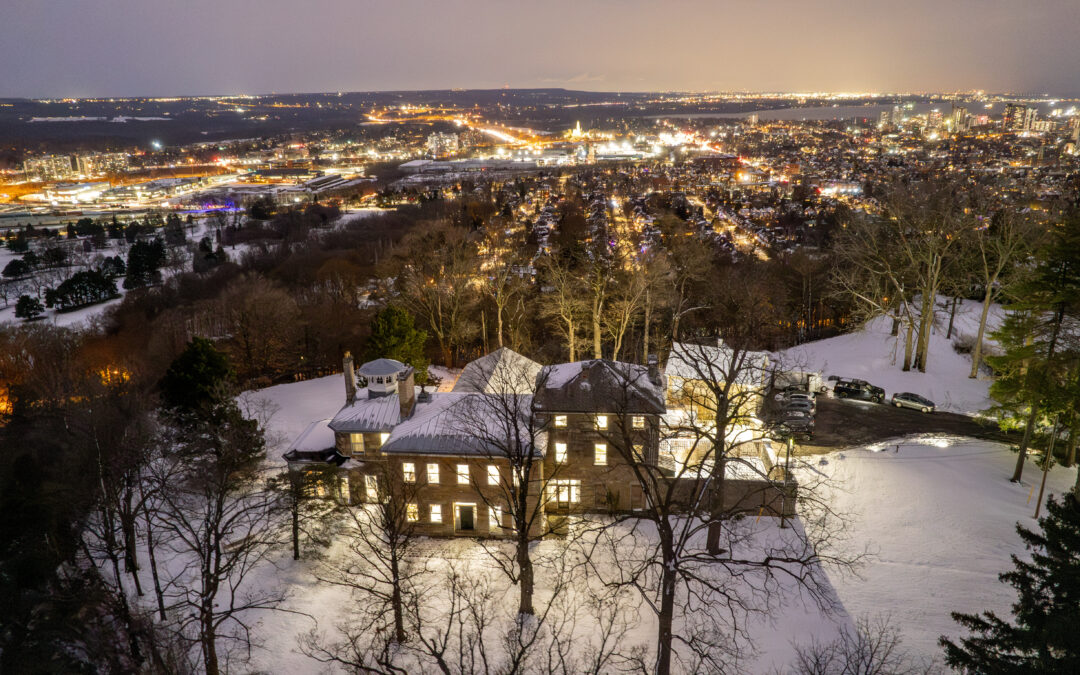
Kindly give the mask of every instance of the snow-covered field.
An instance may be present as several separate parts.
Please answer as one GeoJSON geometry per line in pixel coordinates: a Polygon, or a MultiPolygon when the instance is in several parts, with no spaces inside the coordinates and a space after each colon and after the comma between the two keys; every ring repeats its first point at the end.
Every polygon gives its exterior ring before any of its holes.
{"type": "MultiPolygon", "coordinates": [[[[981,302],[965,301],[958,305],[952,340],[945,338],[949,315],[939,310],[936,325],[930,339],[927,372],[902,371],[904,345],[902,336],[898,338],[890,335],[891,322],[886,317],[873,320],[860,330],[831,338],[807,343],[780,353],[780,363],[796,370],[820,371],[825,376],[834,375],[864,379],[885,389],[887,397],[897,392],[914,392],[935,401],[940,409],[975,415],[991,406],[988,394],[990,379],[984,375],[970,380],[971,355],[957,353],[952,344],[969,337],[972,341],[977,333],[981,302]]],[[[993,304],[988,321],[987,334],[999,325],[1002,315],[1001,307],[993,304]]]]}
{"type": "MultiPolygon", "coordinates": [[[[820,474],[832,480],[831,506],[850,519],[849,538],[840,549],[844,554],[873,553],[855,576],[832,569],[824,570],[843,610],[833,616],[822,616],[814,604],[789,597],[782,612],[753,626],[751,634],[761,653],[748,669],[762,674],[791,661],[793,643],[831,637],[843,625],[860,616],[890,614],[904,636],[906,646],[927,657],[938,657],[937,637],[958,634],[949,612],[992,610],[1007,614],[1013,598],[1010,588],[997,581],[997,574],[1009,568],[1009,554],[1024,552],[1014,530],[1017,520],[1031,526],[1040,475],[1037,467],[1029,462],[1022,485],[1008,482],[1016,457],[1004,446],[983,441],[954,438],[914,438],[808,458],[803,471],[809,476],[820,474]]],[[[265,644],[255,655],[255,665],[271,672],[320,672],[320,666],[298,652],[294,638],[317,625],[325,630],[346,613],[352,600],[345,591],[317,582],[309,562],[294,563],[283,553],[276,568],[262,570],[260,583],[285,583],[294,590],[288,607],[307,614],[263,613],[258,631],[265,644]]],[[[264,399],[278,408],[269,425],[278,445],[271,451],[280,462],[279,452],[311,421],[331,416],[345,400],[341,375],[277,386],[249,394],[249,398],[264,399]]],[[[1054,467],[1047,481],[1047,494],[1059,494],[1072,487],[1077,470],[1054,467]]],[[[762,518],[762,537],[777,536],[776,522],[762,518]]],[[[646,612],[636,633],[646,639],[652,617],[646,612]]],[[[455,555],[468,557],[470,542],[456,541],[455,555]]]]}

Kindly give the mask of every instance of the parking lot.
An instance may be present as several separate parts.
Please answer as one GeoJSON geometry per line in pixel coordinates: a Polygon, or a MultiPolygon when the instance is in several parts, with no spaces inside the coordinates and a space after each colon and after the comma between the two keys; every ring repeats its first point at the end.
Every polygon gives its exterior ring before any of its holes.
{"type": "Polygon", "coordinates": [[[831,399],[826,395],[819,395],[817,399],[816,429],[812,439],[797,439],[797,451],[801,453],[813,453],[846,446],[867,444],[910,434],[933,433],[967,436],[1005,442],[1018,440],[1001,432],[996,425],[969,416],[939,411],[929,414],[906,408],[897,408],[887,404],[877,404],[861,401],[831,399]]]}

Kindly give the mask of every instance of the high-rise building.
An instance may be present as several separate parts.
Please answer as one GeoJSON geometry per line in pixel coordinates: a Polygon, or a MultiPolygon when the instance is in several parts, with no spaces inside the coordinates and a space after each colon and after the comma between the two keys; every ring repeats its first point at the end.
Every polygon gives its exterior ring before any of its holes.
{"type": "Polygon", "coordinates": [[[970,127],[970,116],[967,109],[953,103],[951,113],[951,123],[952,131],[956,133],[967,131],[970,127]]]}
{"type": "Polygon", "coordinates": [[[38,157],[32,157],[24,160],[24,171],[28,180],[49,181],[65,180],[73,177],[74,175],[71,157],[66,155],[46,155],[38,157]]]}
{"type": "Polygon", "coordinates": [[[1037,117],[1037,112],[1035,108],[1015,103],[1010,103],[1005,106],[1003,118],[1003,129],[1011,131],[1024,131],[1031,130],[1037,117]]]}
{"type": "Polygon", "coordinates": [[[128,167],[128,156],[124,153],[93,153],[85,155],[76,156],[76,163],[77,173],[87,177],[98,176],[114,173],[124,173],[128,167]]]}

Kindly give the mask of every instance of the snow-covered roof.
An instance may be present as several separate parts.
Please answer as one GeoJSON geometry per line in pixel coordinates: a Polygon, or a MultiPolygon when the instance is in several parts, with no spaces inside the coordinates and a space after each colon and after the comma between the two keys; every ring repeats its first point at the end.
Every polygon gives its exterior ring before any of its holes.
{"type": "Polygon", "coordinates": [[[371,376],[377,377],[391,375],[404,371],[407,367],[402,363],[394,359],[380,358],[362,364],[357,371],[357,373],[366,377],[371,376]]]}
{"type": "Polygon", "coordinates": [[[330,429],[340,432],[384,432],[389,431],[400,422],[400,405],[399,398],[396,393],[383,396],[370,397],[367,389],[358,391],[356,400],[351,404],[344,405],[329,423],[330,429]]]}
{"type": "MultiPolygon", "coordinates": [[[[430,400],[418,400],[412,416],[394,428],[386,442],[381,446],[380,451],[386,454],[417,454],[498,456],[506,453],[507,443],[498,444],[499,429],[504,426],[501,407],[488,404],[489,398],[477,393],[448,392],[430,394],[430,400]]],[[[530,410],[531,397],[523,396],[514,408],[526,413],[530,410]]],[[[543,446],[538,433],[535,452],[541,454],[543,446]]],[[[521,438],[529,439],[529,429],[523,428],[521,438]]],[[[526,420],[521,420],[523,427],[527,426],[526,420]]]]}
{"type": "Polygon", "coordinates": [[[334,431],[329,427],[330,419],[323,419],[310,423],[307,427],[295,441],[289,446],[289,451],[310,452],[324,450],[335,447],[335,440],[334,431]]]}
{"type": "Polygon", "coordinates": [[[717,339],[717,345],[697,344],[679,342],[673,343],[665,368],[665,375],[686,380],[705,380],[722,381],[735,370],[735,383],[744,386],[762,386],[770,361],[769,354],[765,352],[734,350],[717,339]],[[732,358],[741,359],[741,363],[732,364],[732,358]]]}
{"type": "Polygon", "coordinates": [[[535,390],[536,378],[542,367],[540,364],[508,348],[503,347],[471,362],[465,366],[453,389],[454,392],[488,393],[493,394],[532,394],[535,390]]]}
{"type": "Polygon", "coordinates": [[[664,414],[665,410],[664,384],[663,377],[658,375],[655,381],[650,379],[647,367],[639,365],[602,359],[560,364],[545,367],[537,379],[536,409],[552,412],[595,412],[664,414]]]}

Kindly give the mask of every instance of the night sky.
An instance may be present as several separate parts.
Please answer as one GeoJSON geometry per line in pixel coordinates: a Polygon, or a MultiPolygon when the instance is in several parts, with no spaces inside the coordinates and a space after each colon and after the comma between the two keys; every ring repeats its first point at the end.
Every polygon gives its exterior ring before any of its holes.
{"type": "Polygon", "coordinates": [[[597,90],[953,91],[974,89],[1080,95],[1080,0],[589,0],[0,0],[0,97],[168,95],[496,87],[562,87],[597,90]]]}

